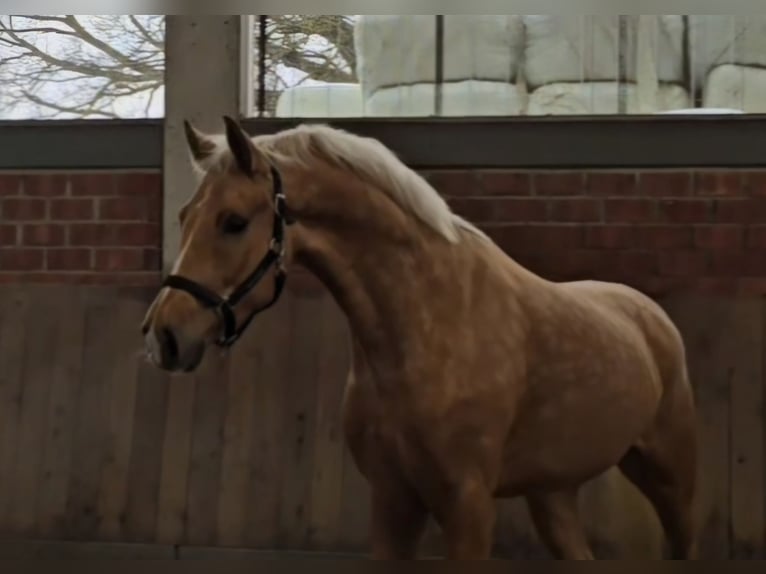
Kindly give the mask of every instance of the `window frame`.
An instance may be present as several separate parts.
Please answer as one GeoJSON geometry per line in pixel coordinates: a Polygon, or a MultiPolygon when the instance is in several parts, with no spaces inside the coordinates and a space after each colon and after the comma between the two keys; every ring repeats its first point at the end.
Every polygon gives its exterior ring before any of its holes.
{"type": "MultiPolygon", "coordinates": [[[[396,153],[410,166],[420,169],[566,169],[753,168],[766,167],[766,115],[674,116],[641,117],[509,118],[462,119],[446,118],[420,119],[309,119],[305,123],[324,123],[361,135],[377,138],[396,153]]],[[[162,169],[164,120],[63,120],[19,121],[0,121],[0,149],[11,151],[0,155],[0,170],[61,169],[162,169]]],[[[298,125],[302,120],[243,118],[243,125],[250,134],[269,134],[298,125]]]]}
{"type": "MultiPolygon", "coordinates": [[[[240,34],[240,115],[246,129],[253,134],[273,133],[303,123],[323,123],[379,139],[411,166],[420,169],[562,169],[753,168],[766,167],[766,114],[706,115],[689,114],[629,115],[390,118],[262,118],[250,116],[248,98],[255,98],[255,90],[251,90],[253,72],[252,29],[260,16],[241,16],[240,34]]],[[[163,169],[165,127],[169,113],[166,109],[165,118],[140,120],[0,120],[0,149],[11,151],[0,155],[0,170],[60,169],[163,169]]]]}

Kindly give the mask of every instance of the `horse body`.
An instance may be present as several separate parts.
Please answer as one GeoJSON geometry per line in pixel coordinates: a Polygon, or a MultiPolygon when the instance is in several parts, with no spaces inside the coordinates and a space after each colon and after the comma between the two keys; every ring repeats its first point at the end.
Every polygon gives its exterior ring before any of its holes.
{"type": "Polygon", "coordinates": [[[182,211],[183,244],[169,289],[162,289],[143,323],[150,355],[161,368],[192,371],[199,364],[204,346],[215,340],[222,325],[206,307],[223,306],[228,342],[237,334],[236,324],[276,299],[285,263],[300,263],[320,278],[346,315],[352,336],[353,362],[344,398],[343,419],[346,439],[355,461],[371,487],[373,557],[414,559],[429,514],[442,526],[451,559],[488,559],[492,548],[496,497],[525,495],[537,530],[556,558],[593,559],[576,508],[577,491],[584,482],[616,464],[644,492],[656,509],[668,535],[674,557],[689,558],[694,551],[695,430],[693,400],[686,373],[684,346],[676,329],[658,305],[628,286],[594,281],[553,283],[518,265],[477,229],[452,213],[436,191],[377,142],[320,126],[250,139],[231,121],[227,121],[226,150],[219,141],[186,127],[191,151],[204,176],[198,191],[182,211]],[[285,233],[283,209],[288,209],[295,225],[285,233]],[[242,310],[223,297],[234,292],[242,310]]]}
{"type": "MultiPolygon", "coordinates": [[[[477,480],[495,497],[544,496],[576,491],[585,482],[618,464],[665,420],[682,417],[672,425],[686,430],[692,422],[691,389],[687,381],[683,343],[676,328],[656,302],[626,285],[595,281],[551,283],[518,266],[494,246],[479,238],[469,238],[459,246],[471,255],[447,255],[454,263],[442,287],[426,280],[425,291],[449,290],[451,301],[442,315],[425,317],[419,326],[410,320],[405,338],[410,351],[399,369],[386,368],[383,378],[361,342],[365,333],[355,334],[352,375],[347,386],[344,412],[346,437],[359,467],[373,486],[422,500],[431,511],[445,516],[463,482],[477,480]],[[429,326],[436,324],[444,330],[436,334],[429,326]]],[[[421,302],[428,293],[413,294],[419,283],[402,281],[397,297],[421,302]]],[[[588,557],[588,551],[580,546],[569,554],[588,557]]],[[[693,449],[688,432],[682,439],[693,449]]],[[[432,262],[437,256],[429,249],[428,258],[432,262]]]]}

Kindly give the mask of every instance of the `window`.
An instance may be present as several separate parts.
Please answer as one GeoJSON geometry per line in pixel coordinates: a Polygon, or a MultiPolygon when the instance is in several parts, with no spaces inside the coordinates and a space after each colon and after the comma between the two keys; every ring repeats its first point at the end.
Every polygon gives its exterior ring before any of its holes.
{"type": "Polygon", "coordinates": [[[42,16],[0,16],[0,84],[4,87],[0,93],[0,119],[117,119],[162,117],[164,113],[164,16],[122,15],[77,16],[73,15],[46,15],[42,16]]]}
{"type": "Polygon", "coordinates": [[[283,15],[256,17],[254,31],[256,82],[253,115],[268,117],[451,117],[695,113],[761,113],[766,111],[766,16],[700,15],[582,16],[531,15],[365,15],[323,16],[283,15]]]}

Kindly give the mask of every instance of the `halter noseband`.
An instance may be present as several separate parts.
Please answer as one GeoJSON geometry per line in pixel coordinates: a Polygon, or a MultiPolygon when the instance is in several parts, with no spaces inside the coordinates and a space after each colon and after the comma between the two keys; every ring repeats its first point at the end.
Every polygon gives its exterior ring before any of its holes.
{"type": "Polygon", "coordinates": [[[274,195],[274,214],[272,238],[267,252],[253,271],[225,298],[199,283],[179,275],[168,275],[161,286],[181,290],[191,295],[203,306],[215,310],[219,314],[223,323],[223,334],[214,342],[220,347],[230,347],[237,341],[257,314],[272,306],[279,299],[286,280],[286,274],[283,264],[284,250],[284,228],[294,222],[287,216],[286,201],[279,172],[272,166],[271,171],[274,195]],[[252,311],[245,321],[238,328],[234,308],[240,302],[254,289],[273,265],[276,265],[273,296],[269,301],[252,311]]]}

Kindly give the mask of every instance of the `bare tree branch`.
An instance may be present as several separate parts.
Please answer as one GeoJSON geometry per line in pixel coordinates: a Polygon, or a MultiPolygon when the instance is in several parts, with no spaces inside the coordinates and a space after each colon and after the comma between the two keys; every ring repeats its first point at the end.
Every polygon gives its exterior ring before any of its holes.
{"type": "MultiPolygon", "coordinates": [[[[140,97],[133,112],[147,114],[164,82],[164,16],[121,16],[25,15],[21,16],[0,16],[0,80],[3,84],[3,105],[22,109],[30,105],[57,115],[97,115],[117,117],[113,109],[115,103],[140,97]]],[[[267,38],[267,107],[273,111],[279,94],[286,88],[312,80],[327,82],[356,82],[352,17],[336,15],[277,15],[269,17],[267,38]]]]}

